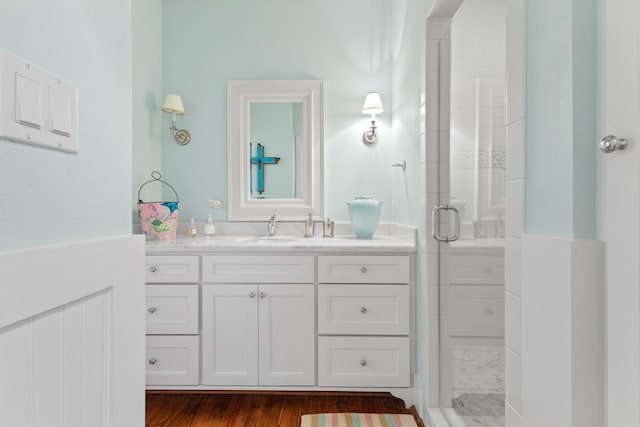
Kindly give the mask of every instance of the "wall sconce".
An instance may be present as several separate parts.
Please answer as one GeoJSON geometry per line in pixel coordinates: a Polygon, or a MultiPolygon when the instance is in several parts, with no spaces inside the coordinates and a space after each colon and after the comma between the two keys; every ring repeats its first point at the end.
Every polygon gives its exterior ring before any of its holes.
{"type": "Polygon", "coordinates": [[[376,130],[377,129],[375,119],[375,115],[384,112],[383,107],[379,93],[375,92],[369,92],[366,97],[362,109],[362,113],[367,114],[371,114],[371,126],[368,130],[364,132],[362,140],[366,144],[372,144],[376,142],[378,137],[376,130]]]}
{"type": "Polygon", "coordinates": [[[176,115],[184,115],[185,112],[182,101],[180,96],[175,94],[168,94],[162,107],[163,112],[172,113],[172,120],[171,127],[169,128],[177,144],[181,145],[185,145],[189,143],[191,139],[190,134],[187,130],[178,130],[176,126],[176,115]]]}

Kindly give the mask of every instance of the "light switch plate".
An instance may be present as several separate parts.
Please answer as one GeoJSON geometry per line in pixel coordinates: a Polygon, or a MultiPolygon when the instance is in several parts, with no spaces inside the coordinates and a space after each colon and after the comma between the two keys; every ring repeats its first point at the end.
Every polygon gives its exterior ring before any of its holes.
{"type": "Polygon", "coordinates": [[[73,153],[78,153],[77,87],[41,68],[7,51],[0,49],[0,138],[73,153]]]}

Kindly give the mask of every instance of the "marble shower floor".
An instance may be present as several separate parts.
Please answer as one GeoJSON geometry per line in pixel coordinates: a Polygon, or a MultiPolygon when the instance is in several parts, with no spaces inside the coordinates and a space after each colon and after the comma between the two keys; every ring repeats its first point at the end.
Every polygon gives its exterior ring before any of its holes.
{"type": "Polygon", "coordinates": [[[454,381],[452,407],[455,412],[465,423],[467,427],[504,427],[504,402],[505,398],[504,385],[504,348],[496,346],[484,346],[460,345],[453,348],[454,381]]]}

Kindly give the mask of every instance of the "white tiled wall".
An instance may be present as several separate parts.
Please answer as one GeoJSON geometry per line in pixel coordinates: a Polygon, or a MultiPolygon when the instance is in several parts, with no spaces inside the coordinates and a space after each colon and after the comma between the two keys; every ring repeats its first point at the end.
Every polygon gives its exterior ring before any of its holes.
{"type": "Polygon", "coordinates": [[[507,15],[506,84],[507,88],[506,99],[506,136],[507,140],[506,201],[505,277],[506,331],[505,335],[506,353],[506,387],[505,422],[507,427],[519,427],[523,425],[522,412],[522,330],[521,237],[524,230],[525,148],[525,74],[526,0],[507,0],[507,15]]]}
{"type": "Polygon", "coordinates": [[[497,2],[467,1],[455,18],[455,25],[451,35],[451,69],[450,82],[441,74],[441,89],[448,89],[451,85],[450,96],[448,90],[440,93],[443,109],[439,119],[442,129],[451,129],[450,142],[451,158],[450,193],[453,198],[466,200],[461,232],[463,236],[473,236],[475,221],[500,221],[503,230],[505,187],[505,168],[504,164],[505,146],[505,75],[506,69],[504,31],[504,11],[497,2]]]}

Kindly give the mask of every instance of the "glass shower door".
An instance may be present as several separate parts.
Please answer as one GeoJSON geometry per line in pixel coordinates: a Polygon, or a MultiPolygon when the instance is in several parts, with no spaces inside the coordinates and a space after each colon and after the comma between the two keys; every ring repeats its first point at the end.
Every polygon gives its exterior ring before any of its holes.
{"type": "Polygon", "coordinates": [[[449,32],[441,42],[439,59],[448,63],[448,79],[440,78],[441,98],[449,101],[440,103],[441,127],[448,117],[448,135],[440,141],[439,208],[433,209],[434,237],[439,240],[440,338],[440,403],[451,426],[504,426],[504,240],[505,172],[506,164],[505,135],[505,0],[465,0],[452,20],[449,32]]]}

